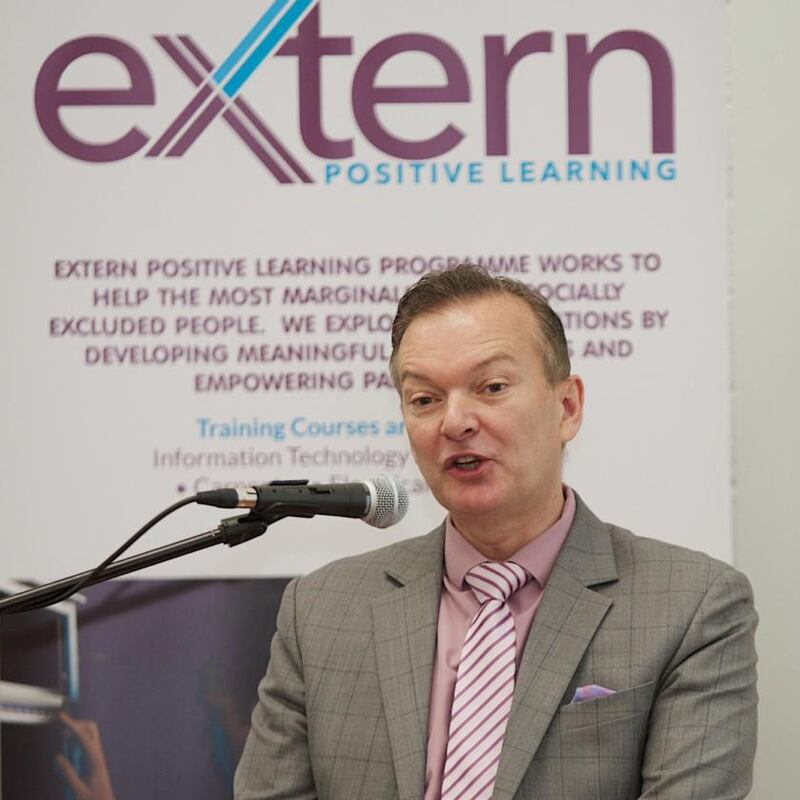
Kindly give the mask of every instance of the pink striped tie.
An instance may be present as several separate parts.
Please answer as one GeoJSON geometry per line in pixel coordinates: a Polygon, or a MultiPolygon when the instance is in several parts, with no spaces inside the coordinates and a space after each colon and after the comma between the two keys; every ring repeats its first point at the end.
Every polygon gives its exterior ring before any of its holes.
{"type": "Polygon", "coordinates": [[[487,800],[491,798],[514,691],[516,666],[516,636],[514,620],[506,602],[510,595],[526,584],[531,577],[522,567],[512,562],[484,562],[468,571],[465,580],[481,604],[467,631],[458,668],[452,706],[441,795],[441,800],[487,800]]]}

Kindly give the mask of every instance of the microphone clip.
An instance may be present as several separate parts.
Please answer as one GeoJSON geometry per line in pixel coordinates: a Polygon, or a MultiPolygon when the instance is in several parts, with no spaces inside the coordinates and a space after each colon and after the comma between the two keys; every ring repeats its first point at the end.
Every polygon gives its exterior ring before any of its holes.
{"type": "Polygon", "coordinates": [[[233,547],[261,536],[271,524],[282,518],[281,516],[260,514],[256,512],[226,518],[221,521],[216,531],[217,536],[226,545],[233,547]]]}

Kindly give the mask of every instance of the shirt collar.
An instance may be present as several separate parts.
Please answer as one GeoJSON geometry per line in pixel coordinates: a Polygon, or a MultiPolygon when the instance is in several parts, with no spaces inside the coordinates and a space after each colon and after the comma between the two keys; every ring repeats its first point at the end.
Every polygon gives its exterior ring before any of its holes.
{"type": "MultiPolygon", "coordinates": [[[[541,587],[545,585],[572,524],[575,513],[576,503],[574,493],[570,487],[564,486],[564,502],[561,515],[554,524],[521,548],[508,559],[522,566],[534,577],[541,587]]],[[[449,581],[458,588],[462,588],[465,575],[473,567],[487,560],[475,547],[465,540],[448,516],[446,524],[444,552],[445,570],[449,581]]]]}

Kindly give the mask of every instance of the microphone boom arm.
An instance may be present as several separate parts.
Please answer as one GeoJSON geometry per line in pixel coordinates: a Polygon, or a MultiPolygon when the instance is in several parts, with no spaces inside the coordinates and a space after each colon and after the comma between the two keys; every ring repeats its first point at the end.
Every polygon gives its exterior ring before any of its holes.
{"type": "MultiPolygon", "coordinates": [[[[288,515],[276,509],[274,513],[253,512],[225,519],[214,529],[110,564],[83,585],[91,585],[115,578],[219,544],[224,544],[233,547],[262,535],[271,524],[288,515]]],[[[93,570],[87,571],[60,579],[10,596],[0,600],[0,614],[18,613],[44,607],[58,601],[59,596],[68,588],[90,576],[93,570]]]]}

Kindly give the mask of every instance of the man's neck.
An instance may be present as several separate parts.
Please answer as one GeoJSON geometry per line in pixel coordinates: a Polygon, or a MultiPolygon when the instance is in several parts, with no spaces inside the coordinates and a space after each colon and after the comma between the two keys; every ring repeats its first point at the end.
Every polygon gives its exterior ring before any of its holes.
{"type": "Polygon", "coordinates": [[[519,509],[513,515],[499,510],[490,514],[457,518],[453,516],[453,523],[463,538],[487,558],[494,561],[504,561],[555,524],[562,515],[564,504],[563,490],[560,483],[557,490],[550,492],[546,500],[537,504],[531,509],[519,509]]]}

